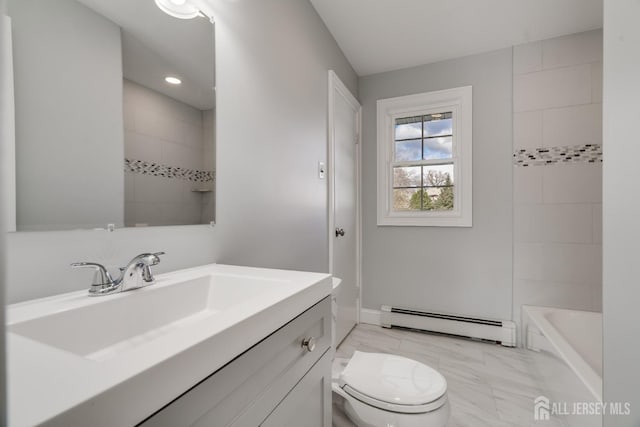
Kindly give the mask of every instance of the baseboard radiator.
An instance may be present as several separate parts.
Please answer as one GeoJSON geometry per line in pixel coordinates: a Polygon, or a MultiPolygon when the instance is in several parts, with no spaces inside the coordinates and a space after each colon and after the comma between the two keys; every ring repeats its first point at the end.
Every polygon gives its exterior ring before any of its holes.
{"type": "Polygon", "coordinates": [[[430,312],[382,305],[381,310],[381,326],[386,328],[399,327],[458,336],[495,342],[507,347],[516,347],[516,327],[513,321],[476,318],[430,312]]]}

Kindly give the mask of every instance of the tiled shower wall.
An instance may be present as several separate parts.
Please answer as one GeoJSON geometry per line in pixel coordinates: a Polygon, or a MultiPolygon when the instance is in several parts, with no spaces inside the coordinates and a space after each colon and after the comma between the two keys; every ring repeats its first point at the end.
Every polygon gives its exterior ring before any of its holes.
{"type": "Polygon", "coordinates": [[[125,226],[192,224],[207,223],[213,219],[214,201],[213,170],[214,164],[214,110],[202,111],[125,79],[124,84],[125,170],[125,226]],[[210,193],[193,190],[211,190],[210,193]]]}
{"type": "Polygon", "coordinates": [[[514,320],[520,321],[520,306],[526,304],[602,311],[602,31],[596,30],[514,47],[513,67],[514,101],[514,283],[513,294],[514,320]]]}

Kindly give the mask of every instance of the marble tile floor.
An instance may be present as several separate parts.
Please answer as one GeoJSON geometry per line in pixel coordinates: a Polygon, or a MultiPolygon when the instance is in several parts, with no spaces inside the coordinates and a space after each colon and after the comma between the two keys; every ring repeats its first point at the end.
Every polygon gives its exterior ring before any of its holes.
{"type": "MultiPolygon", "coordinates": [[[[565,426],[562,419],[535,422],[533,418],[534,399],[542,394],[532,373],[530,356],[527,350],[503,347],[499,345],[457,338],[398,329],[387,329],[371,325],[359,324],[347,337],[338,348],[335,355],[336,360],[350,358],[355,350],[396,354],[417,360],[439,370],[447,380],[451,411],[448,427],[532,427],[536,426],[557,427],[565,426]]],[[[334,427],[343,427],[352,425],[341,412],[339,398],[334,397],[334,427]]]]}

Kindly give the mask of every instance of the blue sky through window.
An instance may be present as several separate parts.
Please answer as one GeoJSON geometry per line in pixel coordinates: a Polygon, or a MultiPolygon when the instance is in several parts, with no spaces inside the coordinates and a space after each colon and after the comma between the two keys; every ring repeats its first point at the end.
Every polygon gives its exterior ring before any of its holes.
{"type": "Polygon", "coordinates": [[[425,129],[425,137],[429,137],[447,135],[452,135],[452,119],[448,119],[424,121],[425,129]]]}
{"type": "Polygon", "coordinates": [[[423,149],[423,159],[427,160],[436,159],[444,159],[452,157],[452,136],[446,137],[441,137],[425,139],[423,149]]]}
{"type": "Polygon", "coordinates": [[[451,112],[438,114],[403,118],[396,120],[395,133],[395,161],[414,161],[452,158],[453,145],[451,112]]]}

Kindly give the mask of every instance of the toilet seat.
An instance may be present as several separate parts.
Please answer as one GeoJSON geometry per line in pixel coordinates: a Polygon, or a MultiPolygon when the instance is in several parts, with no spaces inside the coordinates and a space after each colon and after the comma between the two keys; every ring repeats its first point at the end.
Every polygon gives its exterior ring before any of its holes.
{"type": "Polygon", "coordinates": [[[382,410],[408,414],[417,414],[431,412],[443,406],[447,400],[446,394],[447,388],[446,380],[439,372],[424,364],[401,356],[376,353],[366,353],[356,351],[351,359],[339,376],[339,387],[350,396],[366,404],[382,410]]]}
{"type": "Polygon", "coordinates": [[[358,390],[353,389],[346,384],[342,389],[350,396],[368,405],[375,408],[398,413],[407,414],[421,414],[431,412],[443,406],[447,401],[446,395],[442,396],[437,400],[427,404],[417,405],[400,405],[378,400],[357,391],[358,390]]]}

